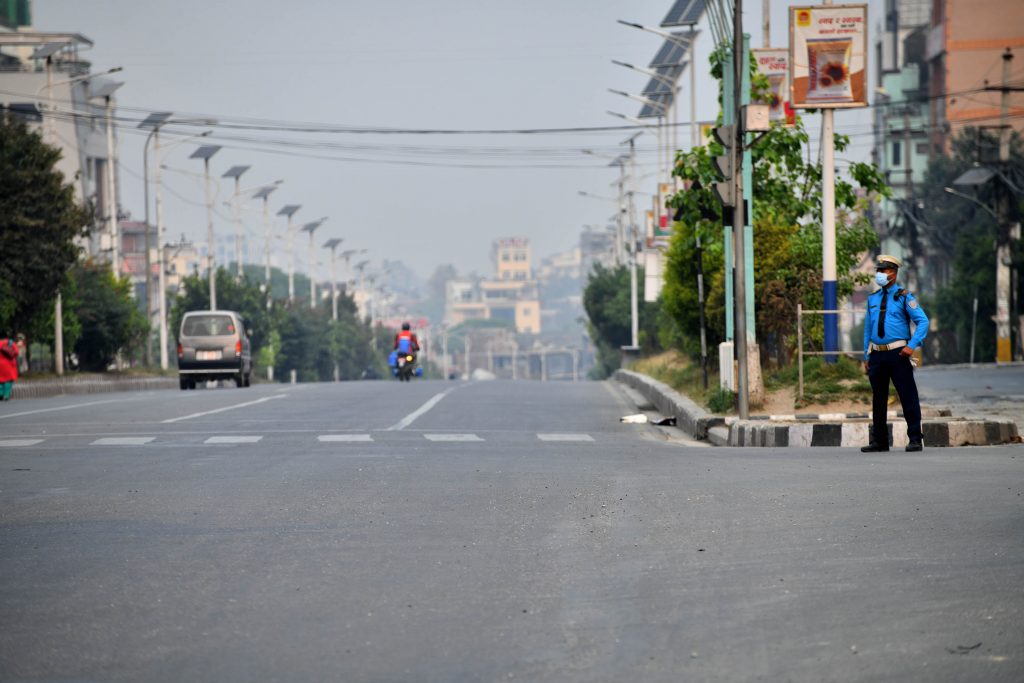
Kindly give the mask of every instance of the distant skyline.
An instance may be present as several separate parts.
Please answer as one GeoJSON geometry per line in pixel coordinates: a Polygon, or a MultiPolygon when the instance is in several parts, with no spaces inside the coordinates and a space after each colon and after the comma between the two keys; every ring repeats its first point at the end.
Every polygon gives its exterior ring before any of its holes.
{"type": "MultiPolygon", "coordinates": [[[[635,115],[641,105],[606,91],[610,88],[639,93],[648,78],[610,63],[614,59],[645,67],[662,43],[660,38],[616,23],[616,18],[656,27],[672,4],[671,0],[569,0],[556,3],[529,0],[513,3],[455,1],[371,3],[313,0],[291,4],[261,0],[152,2],[144,0],[34,0],[33,21],[36,30],[79,32],[96,43],[85,55],[96,72],[120,65],[119,114],[133,119],[155,110],[215,116],[223,122],[251,119],[379,128],[469,130],[568,128],[628,125],[605,110],[635,115]]],[[[244,188],[285,180],[271,198],[272,213],[285,203],[302,205],[296,224],[329,217],[317,234],[318,244],[332,237],[344,238],[343,248],[366,248],[375,265],[385,258],[404,261],[426,279],[437,265],[450,262],[461,272],[490,273],[490,246],[495,237],[523,235],[531,240],[535,260],[576,245],[583,225],[606,225],[616,204],[579,196],[579,190],[611,197],[617,173],[602,157],[582,154],[583,148],[614,156],[631,131],[518,135],[398,135],[283,132],[217,127],[208,142],[225,147],[210,161],[216,178],[233,165],[251,165],[241,182],[244,188]]],[[[168,237],[205,241],[206,222],[199,162],[188,158],[195,144],[185,143],[167,153],[165,216],[168,237]]],[[[142,136],[130,123],[119,131],[121,202],[136,220],[143,218],[142,136]]],[[[705,20],[697,45],[698,121],[717,116],[716,85],[707,72],[712,39],[705,20]]],[[[872,140],[864,134],[867,112],[844,112],[837,116],[837,129],[856,131],[850,158],[866,159],[872,140]]],[[[264,233],[259,203],[251,202],[244,218],[249,236],[262,249],[264,233]]],[[[226,206],[233,185],[223,179],[218,198],[217,233],[233,232],[226,206]]],[[[654,134],[644,134],[638,142],[642,176],[654,170],[654,134]]],[[[783,45],[787,38],[786,5],[774,3],[772,44],[783,45]]],[[[760,3],[749,3],[744,26],[760,45],[760,3]]],[[[680,122],[689,120],[689,76],[684,72],[680,122]]],[[[306,239],[300,239],[295,257],[305,271],[306,239]]],[[[682,125],[677,138],[688,147],[689,128],[682,125]]],[[[651,192],[654,178],[645,178],[638,189],[651,192]]],[[[870,14],[872,41],[880,13],[870,14]]],[[[278,218],[274,231],[282,237],[285,224],[278,218]]],[[[817,138],[817,122],[809,122],[809,133],[817,138]]]]}

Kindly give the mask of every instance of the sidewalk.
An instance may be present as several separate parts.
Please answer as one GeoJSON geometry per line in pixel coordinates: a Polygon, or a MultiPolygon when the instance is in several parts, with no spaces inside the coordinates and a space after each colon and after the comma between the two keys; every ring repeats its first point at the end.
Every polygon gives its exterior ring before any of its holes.
{"type": "Polygon", "coordinates": [[[62,377],[39,379],[26,378],[15,383],[12,394],[12,400],[18,400],[76,394],[90,394],[123,391],[147,391],[179,388],[177,379],[170,377],[159,377],[108,375],[98,373],[94,374],[69,374],[62,377]]]}

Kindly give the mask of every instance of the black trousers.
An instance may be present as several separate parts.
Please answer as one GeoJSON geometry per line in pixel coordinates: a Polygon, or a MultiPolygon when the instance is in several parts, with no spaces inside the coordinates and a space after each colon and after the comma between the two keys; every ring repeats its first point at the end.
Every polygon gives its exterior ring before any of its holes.
{"type": "Polygon", "coordinates": [[[873,394],[872,411],[873,419],[872,442],[883,446],[888,445],[887,409],[890,380],[894,385],[901,402],[910,441],[922,441],[921,414],[920,403],[912,366],[909,358],[901,355],[902,348],[886,351],[872,351],[869,357],[868,372],[873,394]]]}

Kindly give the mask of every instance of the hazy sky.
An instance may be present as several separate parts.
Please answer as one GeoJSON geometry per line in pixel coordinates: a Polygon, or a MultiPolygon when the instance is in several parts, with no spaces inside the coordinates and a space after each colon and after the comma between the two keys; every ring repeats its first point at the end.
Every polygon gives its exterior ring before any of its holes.
{"type": "MultiPolygon", "coordinates": [[[[641,105],[606,91],[610,88],[639,93],[647,78],[610,63],[612,59],[646,66],[662,43],[659,37],[617,24],[617,18],[657,27],[672,0],[456,0],[357,2],[350,0],[90,0],[34,0],[33,17],[37,30],[79,32],[96,43],[86,55],[97,71],[121,65],[120,114],[134,118],[153,110],[212,115],[225,122],[321,123],[336,126],[479,130],[629,125],[605,113],[608,109],[635,116],[641,105]]],[[[253,166],[241,180],[244,188],[284,179],[270,201],[274,213],[284,203],[302,204],[297,223],[329,217],[316,234],[318,246],[331,237],[344,238],[343,248],[367,248],[374,263],[385,257],[403,260],[425,277],[440,263],[451,262],[461,271],[490,272],[489,249],[495,236],[529,236],[538,257],[574,246],[584,224],[604,225],[615,210],[615,204],[578,196],[578,190],[611,196],[616,173],[605,160],[579,152],[586,148],[613,156],[630,131],[530,135],[397,135],[281,132],[217,127],[211,142],[225,146],[210,162],[214,176],[237,164],[253,166]]],[[[206,240],[202,185],[187,173],[201,172],[201,162],[187,158],[196,145],[188,142],[168,151],[164,163],[177,171],[166,171],[165,218],[169,236],[206,240]]],[[[122,203],[135,217],[142,218],[142,136],[128,123],[120,135],[122,203]]],[[[712,36],[705,22],[697,48],[698,120],[712,119],[717,113],[715,84],[706,73],[712,36]]],[[[836,128],[855,133],[852,158],[863,159],[870,148],[869,117],[863,112],[839,112],[836,128]]],[[[786,3],[773,2],[773,43],[783,46],[787,37],[786,3]]],[[[761,2],[747,2],[746,29],[760,45],[761,2]]],[[[264,231],[256,202],[246,215],[247,230],[262,249],[264,231]]],[[[643,174],[653,170],[654,137],[648,133],[639,140],[643,174]]],[[[229,208],[218,207],[217,231],[231,232],[229,208]]],[[[688,120],[689,78],[684,73],[680,121],[688,120]]],[[[232,186],[223,180],[218,202],[226,201],[232,186]]],[[[300,261],[304,262],[309,238],[301,235],[300,261]]],[[[873,34],[880,15],[873,6],[869,24],[873,34]]],[[[684,127],[679,141],[690,140],[684,127]]],[[[275,233],[285,232],[280,218],[275,233]]]]}

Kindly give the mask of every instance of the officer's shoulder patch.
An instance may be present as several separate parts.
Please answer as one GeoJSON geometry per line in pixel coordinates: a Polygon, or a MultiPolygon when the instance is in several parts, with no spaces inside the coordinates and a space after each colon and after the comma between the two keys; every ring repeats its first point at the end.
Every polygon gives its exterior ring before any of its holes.
{"type": "Polygon", "coordinates": [[[918,303],[914,300],[912,299],[908,301],[909,308],[916,309],[918,308],[918,303]]]}

